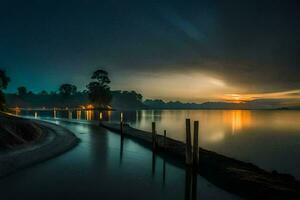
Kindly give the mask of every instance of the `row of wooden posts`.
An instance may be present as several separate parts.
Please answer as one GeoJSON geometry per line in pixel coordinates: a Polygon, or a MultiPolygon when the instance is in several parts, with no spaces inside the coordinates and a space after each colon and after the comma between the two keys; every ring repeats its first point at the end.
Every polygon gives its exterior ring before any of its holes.
{"type": "MultiPolygon", "coordinates": [[[[198,165],[199,157],[199,146],[198,142],[199,128],[199,121],[194,121],[193,144],[192,141],[191,125],[191,121],[190,119],[186,119],[186,139],[185,158],[185,163],[188,165],[192,165],[196,166],[198,165]]],[[[157,138],[156,123],[152,121],[152,150],[155,152],[157,148],[157,138]]],[[[124,118],[123,113],[121,113],[120,118],[121,118],[120,123],[120,129],[121,135],[123,138],[124,128],[124,118]]],[[[168,131],[164,130],[163,141],[163,145],[165,149],[166,147],[166,138],[167,132],[168,131]]]]}

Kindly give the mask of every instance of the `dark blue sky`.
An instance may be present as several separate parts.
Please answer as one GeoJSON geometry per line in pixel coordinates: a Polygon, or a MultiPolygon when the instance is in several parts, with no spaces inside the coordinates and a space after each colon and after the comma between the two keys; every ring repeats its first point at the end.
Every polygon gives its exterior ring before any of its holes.
{"type": "Polygon", "coordinates": [[[155,97],[201,101],[206,98],[212,98],[229,93],[254,93],[277,92],[296,90],[300,88],[299,48],[300,44],[299,3],[295,1],[254,1],[218,1],[214,0],[200,1],[184,1],[172,0],[150,1],[131,1],[119,0],[103,1],[83,0],[61,1],[33,0],[22,1],[10,0],[0,2],[0,67],[6,69],[12,80],[8,91],[15,91],[18,86],[24,85],[30,90],[37,92],[43,89],[50,90],[56,90],[61,83],[68,82],[75,84],[82,90],[88,82],[90,74],[97,68],[104,68],[112,75],[112,89],[135,89],[149,97],[155,97]],[[182,98],[182,91],[186,90],[191,92],[184,94],[187,98],[182,98]],[[189,84],[185,84],[190,81],[195,81],[189,84]]]}

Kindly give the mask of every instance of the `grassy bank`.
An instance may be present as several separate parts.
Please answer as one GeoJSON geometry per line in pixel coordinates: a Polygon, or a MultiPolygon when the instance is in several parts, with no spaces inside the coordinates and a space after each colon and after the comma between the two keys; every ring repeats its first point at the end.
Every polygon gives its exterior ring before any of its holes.
{"type": "Polygon", "coordinates": [[[4,150],[5,149],[13,149],[21,145],[27,145],[37,140],[43,136],[43,133],[41,129],[37,124],[30,120],[20,118],[9,115],[4,113],[0,113],[0,149],[4,150]]]}

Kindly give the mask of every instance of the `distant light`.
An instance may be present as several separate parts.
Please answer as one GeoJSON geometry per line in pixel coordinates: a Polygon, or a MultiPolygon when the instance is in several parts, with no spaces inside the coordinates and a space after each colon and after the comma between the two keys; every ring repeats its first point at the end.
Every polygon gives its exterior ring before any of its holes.
{"type": "Polygon", "coordinates": [[[88,104],[90,105],[87,105],[87,109],[94,109],[94,106],[92,104],[88,104]]]}
{"type": "Polygon", "coordinates": [[[122,123],[123,121],[123,112],[120,113],[120,119],[122,123]]]}

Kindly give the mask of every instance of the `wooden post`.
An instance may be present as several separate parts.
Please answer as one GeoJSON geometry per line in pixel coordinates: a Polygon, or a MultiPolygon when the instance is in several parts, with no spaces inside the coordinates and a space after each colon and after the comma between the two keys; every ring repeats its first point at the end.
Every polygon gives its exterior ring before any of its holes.
{"type": "Polygon", "coordinates": [[[157,150],[156,149],[156,127],[155,122],[152,122],[152,139],[153,151],[157,150]]]}
{"type": "Polygon", "coordinates": [[[186,163],[187,165],[191,165],[192,163],[192,153],[191,138],[191,132],[190,123],[190,119],[186,119],[186,163]]]}
{"type": "Polygon", "coordinates": [[[121,137],[123,137],[124,132],[123,128],[124,130],[124,121],[123,114],[121,111],[120,116],[120,127],[121,137]]]}
{"type": "Polygon", "coordinates": [[[167,132],[168,131],[164,130],[164,136],[163,145],[166,150],[166,136],[167,132]]]}
{"type": "Polygon", "coordinates": [[[199,121],[194,121],[194,132],[193,147],[193,163],[195,167],[198,165],[198,139],[199,125],[199,121]]]}
{"type": "Polygon", "coordinates": [[[123,125],[123,121],[120,121],[120,132],[122,137],[123,137],[123,133],[124,129],[123,131],[124,126],[123,125]]]}

